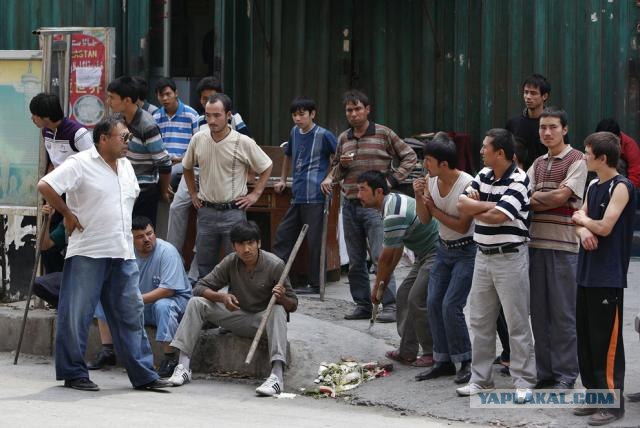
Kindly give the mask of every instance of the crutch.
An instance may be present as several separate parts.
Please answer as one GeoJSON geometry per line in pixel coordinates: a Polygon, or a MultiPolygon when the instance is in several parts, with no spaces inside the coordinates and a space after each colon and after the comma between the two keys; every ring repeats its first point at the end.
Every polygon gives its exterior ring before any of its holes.
{"type": "Polygon", "coordinates": [[[14,360],[14,365],[17,364],[20,352],[26,325],[29,308],[33,290],[33,286],[40,261],[42,242],[44,238],[44,234],[45,230],[48,230],[50,222],[50,216],[44,213],[41,227],[38,234],[35,251],[36,249],[35,259],[28,291],[26,303],[23,317],[19,339],[14,360]]]}
{"type": "MultiPolygon", "coordinates": [[[[252,360],[266,325],[268,319],[271,314],[273,306],[274,306],[276,299],[275,295],[272,295],[269,302],[254,338],[249,351],[245,360],[245,364],[250,364],[252,360]]],[[[286,279],[294,260],[307,232],[309,226],[305,223],[300,231],[299,235],[281,275],[278,284],[283,284],[286,279]]]]}
{"type": "Polygon", "coordinates": [[[326,249],[327,237],[328,219],[332,194],[330,193],[325,196],[323,211],[322,233],[321,242],[321,246],[319,274],[319,284],[320,300],[324,301],[325,294],[326,274],[326,249]]]}

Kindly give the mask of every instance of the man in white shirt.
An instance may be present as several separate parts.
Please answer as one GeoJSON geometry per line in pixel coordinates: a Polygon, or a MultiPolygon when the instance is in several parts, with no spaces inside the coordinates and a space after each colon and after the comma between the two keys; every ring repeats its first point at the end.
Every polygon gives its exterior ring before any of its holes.
{"type": "Polygon", "coordinates": [[[167,382],[161,380],[153,368],[153,356],[143,325],[143,304],[138,286],[138,270],[135,259],[131,229],[132,210],[139,188],[133,168],[125,157],[130,136],[123,121],[110,117],[97,124],[93,132],[94,147],[70,157],[60,166],[39,181],[38,190],[52,207],[64,217],[64,224],[69,238],[59,300],[55,349],[56,378],[65,381],[65,387],[88,391],[98,391],[98,386],[90,380],[84,358],[89,327],[98,301],[102,303],[113,338],[116,351],[122,358],[130,380],[136,389],[148,390],[169,386],[167,382]],[[67,203],[59,196],[63,193],[67,194],[67,203]]]}

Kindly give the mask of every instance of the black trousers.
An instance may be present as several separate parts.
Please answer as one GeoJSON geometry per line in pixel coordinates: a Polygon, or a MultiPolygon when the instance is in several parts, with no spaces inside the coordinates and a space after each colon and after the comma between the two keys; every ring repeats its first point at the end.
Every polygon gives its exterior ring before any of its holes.
{"type": "Polygon", "coordinates": [[[156,222],[158,205],[160,198],[160,192],[158,184],[144,184],[140,186],[140,192],[134,204],[132,216],[144,216],[150,219],[154,229],[156,226],[156,222]]]}
{"type": "Polygon", "coordinates": [[[625,365],[624,348],[622,331],[623,321],[623,288],[604,288],[582,287],[578,286],[576,312],[578,359],[582,384],[588,389],[620,389],[620,412],[624,412],[624,400],[623,391],[624,385],[625,365]]]}
{"type": "MultiPolygon", "coordinates": [[[[305,238],[307,242],[308,254],[309,284],[315,287],[319,286],[320,270],[320,261],[324,203],[311,203],[309,204],[291,204],[277,229],[275,239],[272,248],[274,254],[275,254],[286,262],[294,246],[300,231],[304,224],[310,225],[305,238]]],[[[324,275],[326,269],[322,269],[324,275]]]]}

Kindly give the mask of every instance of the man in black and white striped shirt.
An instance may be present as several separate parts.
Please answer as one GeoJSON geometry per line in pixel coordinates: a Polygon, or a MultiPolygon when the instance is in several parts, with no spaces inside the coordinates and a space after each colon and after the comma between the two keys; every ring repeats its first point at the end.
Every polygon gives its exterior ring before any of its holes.
{"type": "Polygon", "coordinates": [[[461,213],[473,215],[475,220],[474,239],[478,245],[470,298],[470,325],[472,332],[472,375],[469,384],[456,390],[459,395],[466,396],[493,389],[492,366],[495,355],[495,327],[501,303],[504,310],[509,332],[511,351],[510,371],[516,387],[516,402],[523,403],[532,399],[532,387],[536,385],[536,370],[532,334],[529,322],[529,299],[528,252],[526,243],[529,239],[527,224],[530,193],[528,189],[529,180],[525,172],[518,168],[513,160],[515,140],[512,134],[504,129],[492,129],[487,132],[480,152],[486,167],[482,169],[459,199],[458,208],[461,213]]]}

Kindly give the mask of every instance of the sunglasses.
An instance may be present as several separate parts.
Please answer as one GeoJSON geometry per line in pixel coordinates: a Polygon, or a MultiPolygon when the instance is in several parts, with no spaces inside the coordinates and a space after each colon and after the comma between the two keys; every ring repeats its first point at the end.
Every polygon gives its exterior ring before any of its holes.
{"type": "Polygon", "coordinates": [[[133,134],[129,132],[125,132],[127,133],[120,134],[118,137],[124,142],[128,142],[132,140],[133,136],[133,134]]]}

